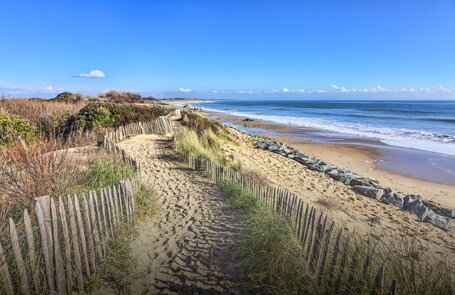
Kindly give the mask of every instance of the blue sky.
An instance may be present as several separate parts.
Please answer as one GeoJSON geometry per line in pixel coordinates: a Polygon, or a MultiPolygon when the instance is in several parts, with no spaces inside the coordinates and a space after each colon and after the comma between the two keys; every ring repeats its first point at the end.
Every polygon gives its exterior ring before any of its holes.
{"type": "Polygon", "coordinates": [[[181,1],[163,0],[151,1],[38,1],[2,0],[0,11],[0,93],[9,96],[25,96],[34,95],[50,97],[63,90],[94,94],[111,89],[127,90],[158,96],[168,96],[214,98],[316,98],[455,99],[455,0],[420,1],[416,0],[347,1],[265,1],[181,1]]]}

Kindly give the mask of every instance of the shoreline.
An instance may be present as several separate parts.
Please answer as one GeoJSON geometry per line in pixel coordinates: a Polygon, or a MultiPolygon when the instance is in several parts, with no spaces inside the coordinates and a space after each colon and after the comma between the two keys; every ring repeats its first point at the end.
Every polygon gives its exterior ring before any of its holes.
{"type": "Polygon", "coordinates": [[[420,195],[425,199],[436,203],[444,207],[455,208],[455,185],[420,179],[412,175],[408,175],[384,168],[379,165],[382,149],[376,146],[380,144],[385,145],[368,139],[362,139],[365,144],[357,144],[353,141],[340,138],[334,138],[325,142],[321,142],[309,139],[312,136],[303,137],[302,131],[295,127],[258,120],[250,121],[242,121],[246,118],[201,109],[201,113],[227,124],[270,139],[281,142],[309,156],[322,159],[333,165],[344,168],[347,168],[359,174],[379,181],[383,186],[392,188],[410,194],[420,195]]]}

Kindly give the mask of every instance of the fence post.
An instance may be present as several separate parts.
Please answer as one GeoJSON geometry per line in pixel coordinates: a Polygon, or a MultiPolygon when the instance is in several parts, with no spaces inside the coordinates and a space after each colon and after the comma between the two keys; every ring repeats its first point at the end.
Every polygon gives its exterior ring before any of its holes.
{"type": "Polygon", "coordinates": [[[31,292],[29,284],[27,277],[27,273],[25,269],[24,263],[21,252],[20,246],[19,244],[17,231],[16,226],[12,218],[9,218],[10,234],[13,250],[16,263],[18,270],[21,283],[21,290],[22,294],[31,294],[31,292]]]}
{"type": "Polygon", "coordinates": [[[59,212],[60,214],[63,233],[65,248],[65,255],[66,275],[67,291],[70,295],[72,291],[72,267],[71,263],[72,261],[71,256],[71,252],[69,236],[68,227],[66,216],[65,207],[63,203],[62,199],[59,195],[58,201],[59,205],[59,212]]]}
{"type": "Polygon", "coordinates": [[[64,272],[63,263],[60,251],[60,247],[58,231],[58,217],[54,200],[51,197],[50,201],[51,205],[52,227],[53,231],[52,236],[54,248],[54,257],[55,259],[57,287],[59,294],[66,294],[65,284],[66,285],[64,272]]]}
{"type": "MultiPolygon", "coordinates": [[[[52,229],[51,223],[50,202],[50,197],[48,196],[43,196],[35,198],[35,203],[39,203],[43,217],[43,223],[47,233],[46,232],[47,242],[47,250],[49,253],[50,260],[49,262],[50,268],[51,270],[55,269],[53,258],[52,229]]],[[[54,287],[54,284],[52,284],[52,291],[54,287]]]]}
{"type": "Polygon", "coordinates": [[[0,277],[2,281],[2,284],[7,294],[8,295],[14,295],[14,291],[10,275],[6,258],[4,255],[3,251],[3,247],[0,242],[0,277]]]}
{"type": "Polygon", "coordinates": [[[82,268],[82,263],[79,248],[79,243],[76,224],[76,215],[71,197],[69,194],[67,197],[67,201],[69,212],[71,232],[71,239],[73,247],[74,257],[75,257],[76,269],[77,274],[78,288],[79,290],[83,290],[84,285],[83,281],[82,268]]]}
{"type": "Polygon", "coordinates": [[[40,293],[38,272],[36,260],[35,247],[33,232],[31,220],[27,209],[24,209],[24,223],[27,239],[29,258],[31,269],[33,281],[33,285],[36,293],[40,293]]]}
{"type": "Polygon", "coordinates": [[[84,219],[85,227],[87,230],[86,234],[88,239],[88,252],[90,263],[91,269],[94,273],[96,269],[96,263],[94,239],[94,232],[91,224],[90,217],[90,209],[85,194],[83,194],[82,199],[82,209],[84,212],[84,219]]]}
{"type": "Polygon", "coordinates": [[[45,224],[43,213],[42,208],[41,210],[40,202],[35,203],[35,211],[37,218],[37,220],[39,227],[41,239],[41,246],[44,258],[46,271],[46,275],[48,286],[49,292],[53,292],[54,291],[54,287],[52,271],[50,261],[48,245],[47,236],[47,230],[45,224]]]}

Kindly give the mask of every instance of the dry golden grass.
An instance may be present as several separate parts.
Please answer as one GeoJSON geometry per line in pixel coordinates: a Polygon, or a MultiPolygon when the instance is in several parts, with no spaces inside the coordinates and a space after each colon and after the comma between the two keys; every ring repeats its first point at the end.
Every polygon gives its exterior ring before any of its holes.
{"type": "Polygon", "coordinates": [[[4,149],[0,150],[0,161],[2,164],[0,167],[0,189],[3,195],[8,196],[9,200],[8,204],[21,207],[26,206],[32,206],[34,197],[45,195],[52,195],[57,196],[67,191],[74,183],[77,178],[78,169],[74,157],[66,150],[62,150],[60,142],[54,141],[38,141],[28,145],[17,143],[4,149]]]}
{"type": "Polygon", "coordinates": [[[61,132],[62,127],[71,115],[75,115],[85,104],[84,102],[71,104],[60,102],[56,102],[44,100],[14,99],[0,99],[0,110],[4,111],[4,112],[22,117],[34,125],[40,135],[43,135],[49,138],[56,138],[61,132]]]}

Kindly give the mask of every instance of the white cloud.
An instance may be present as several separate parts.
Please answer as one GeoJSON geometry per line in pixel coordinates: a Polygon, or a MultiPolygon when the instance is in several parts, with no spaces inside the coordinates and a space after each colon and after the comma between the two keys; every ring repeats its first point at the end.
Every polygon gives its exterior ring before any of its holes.
{"type": "Polygon", "coordinates": [[[178,92],[184,93],[188,93],[192,92],[192,89],[180,87],[180,88],[177,89],[178,92]]]}
{"type": "Polygon", "coordinates": [[[241,94],[252,94],[255,93],[251,90],[238,90],[237,92],[241,94]]]}
{"type": "Polygon", "coordinates": [[[74,75],[73,77],[82,78],[105,78],[106,76],[104,72],[98,69],[93,69],[95,70],[92,70],[87,73],[82,73],[74,75]]]}
{"type": "Polygon", "coordinates": [[[451,90],[442,85],[439,85],[438,90],[445,92],[450,92],[451,90]]]}
{"type": "Polygon", "coordinates": [[[44,93],[56,93],[64,91],[64,89],[62,88],[55,88],[52,86],[46,86],[44,89],[44,93]]]}
{"type": "Polygon", "coordinates": [[[265,90],[264,93],[303,93],[306,91],[302,88],[292,89],[285,87],[281,89],[265,90]]]}

